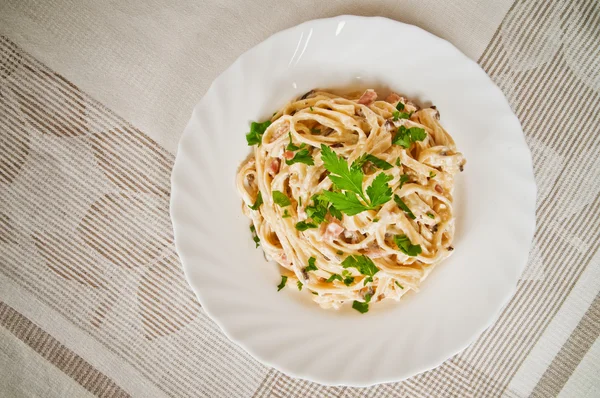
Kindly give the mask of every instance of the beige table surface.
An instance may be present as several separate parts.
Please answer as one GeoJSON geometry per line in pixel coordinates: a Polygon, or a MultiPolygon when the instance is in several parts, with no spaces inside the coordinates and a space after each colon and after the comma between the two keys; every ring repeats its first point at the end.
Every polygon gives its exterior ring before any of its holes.
{"type": "Polygon", "coordinates": [[[496,397],[600,397],[600,194],[600,2],[593,0],[567,1],[500,0],[314,1],[135,1],[2,0],[0,8],[0,397],[136,396],[141,397],[496,397]],[[171,170],[179,137],[193,109],[214,78],[242,53],[274,33],[308,20],[342,14],[380,15],[419,26],[447,40],[481,65],[506,95],[522,123],[532,153],[538,190],[537,229],[529,261],[514,297],[495,324],[471,346],[436,369],[401,382],[364,388],[328,387],[289,377],[264,365],[227,340],[202,309],[185,283],[174,247],[168,208],[171,170]]]}

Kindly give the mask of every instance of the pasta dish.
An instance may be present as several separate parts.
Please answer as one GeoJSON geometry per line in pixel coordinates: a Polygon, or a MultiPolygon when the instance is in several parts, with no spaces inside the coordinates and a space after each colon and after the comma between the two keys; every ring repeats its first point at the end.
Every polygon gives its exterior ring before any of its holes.
{"type": "Polygon", "coordinates": [[[373,89],[345,96],[314,90],[289,103],[263,123],[253,122],[246,138],[253,152],[239,168],[236,184],[243,201],[243,213],[251,219],[251,232],[257,247],[261,245],[267,258],[279,264],[282,276],[278,289],[288,286],[309,292],[314,301],[324,308],[338,308],[348,302],[360,313],[367,312],[370,304],[387,299],[398,300],[410,290],[415,291],[436,265],[452,254],[454,229],[453,196],[454,175],[463,170],[465,159],[439,121],[440,115],[436,107],[422,108],[394,92],[381,101],[373,89]]]}

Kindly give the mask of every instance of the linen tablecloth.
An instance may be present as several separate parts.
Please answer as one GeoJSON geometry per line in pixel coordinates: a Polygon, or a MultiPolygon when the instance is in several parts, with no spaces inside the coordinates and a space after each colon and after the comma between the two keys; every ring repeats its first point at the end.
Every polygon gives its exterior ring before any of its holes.
{"type": "Polygon", "coordinates": [[[95,395],[105,397],[491,397],[600,396],[600,250],[600,4],[595,0],[566,1],[501,0],[497,1],[352,1],[238,2],[223,0],[206,3],[191,1],[4,1],[0,3],[0,397],[63,397],[95,395]],[[481,65],[504,92],[522,124],[532,154],[538,190],[537,227],[528,264],[515,295],[496,322],[468,348],[435,369],[401,382],[363,388],[329,387],[289,377],[262,364],[226,339],[204,312],[185,282],[174,246],[168,210],[171,172],[178,140],[191,111],[216,76],[245,51],[277,31],[311,19],[341,14],[380,15],[419,26],[448,40],[481,65]]]}

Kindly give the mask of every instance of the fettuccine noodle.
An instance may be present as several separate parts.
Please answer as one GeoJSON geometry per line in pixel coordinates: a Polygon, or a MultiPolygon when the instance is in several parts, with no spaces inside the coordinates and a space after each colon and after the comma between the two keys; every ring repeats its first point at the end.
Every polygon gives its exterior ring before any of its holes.
{"type": "Polygon", "coordinates": [[[413,103],[392,92],[384,101],[376,100],[377,94],[371,89],[360,95],[344,97],[323,91],[312,91],[282,108],[255,134],[259,145],[253,145],[253,153],[240,167],[237,176],[237,188],[243,200],[243,213],[251,219],[253,233],[269,260],[274,260],[281,266],[282,286],[310,292],[314,301],[324,308],[338,308],[346,302],[354,302],[358,307],[388,299],[398,300],[410,290],[418,291],[420,283],[426,278],[433,268],[451,254],[455,227],[452,194],[455,174],[462,170],[466,160],[456,149],[454,141],[439,122],[439,113],[435,107],[420,109],[413,103]],[[362,186],[354,193],[337,185],[323,160],[329,148],[363,176],[362,186]],[[348,194],[366,210],[350,215],[336,208],[336,202],[323,199],[326,191],[330,196],[348,194]],[[375,195],[369,187],[378,183],[386,182],[393,196],[383,194],[384,204],[375,205],[375,195]],[[350,264],[355,260],[376,265],[375,273],[350,264]],[[331,206],[321,219],[314,213],[320,202],[321,208],[331,206]],[[280,193],[284,200],[274,200],[280,193]],[[380,173],[386,174],[375,181],[380,173]]]}

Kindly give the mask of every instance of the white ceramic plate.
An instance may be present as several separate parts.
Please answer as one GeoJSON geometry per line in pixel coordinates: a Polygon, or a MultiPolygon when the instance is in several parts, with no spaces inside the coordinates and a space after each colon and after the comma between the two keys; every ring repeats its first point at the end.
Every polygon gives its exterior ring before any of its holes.
{"type": "Polygon", "coordinates": [[[203,306],[227,336],[259,360],[290,375],[327,384],[361,386],[404,379],[438,365],[467,346],[492,323],[511,296],[527,259],[535,221],[535,187],[530,154],[518,121],[505,98],[480,67],[448,43],[419,28],[382,18],[340,17],[311,21],[274,35],[246,53],[217,78],[196,107],[183,135],[173,171],[171,209],[177,249],[189,282],[203,306]],[[261,249],[255,249],[235,186],[236,169],[250,151],[244,138],[251,121],[263,121],[286,102],[314,88],[350,87],[390,88],[424,104],[434,103],[441,112],[441,120],[468,160],[465,172],[458,175],[455,196],[457,218],[454,256],[436,268],[422,286],[421,293],[406,295],[401,302],[373,306],[364,316],[353,310],[322,310],[303,293],[289,287],[277,293],[280,276],[275,265],[265,262],[261,249]]]}

